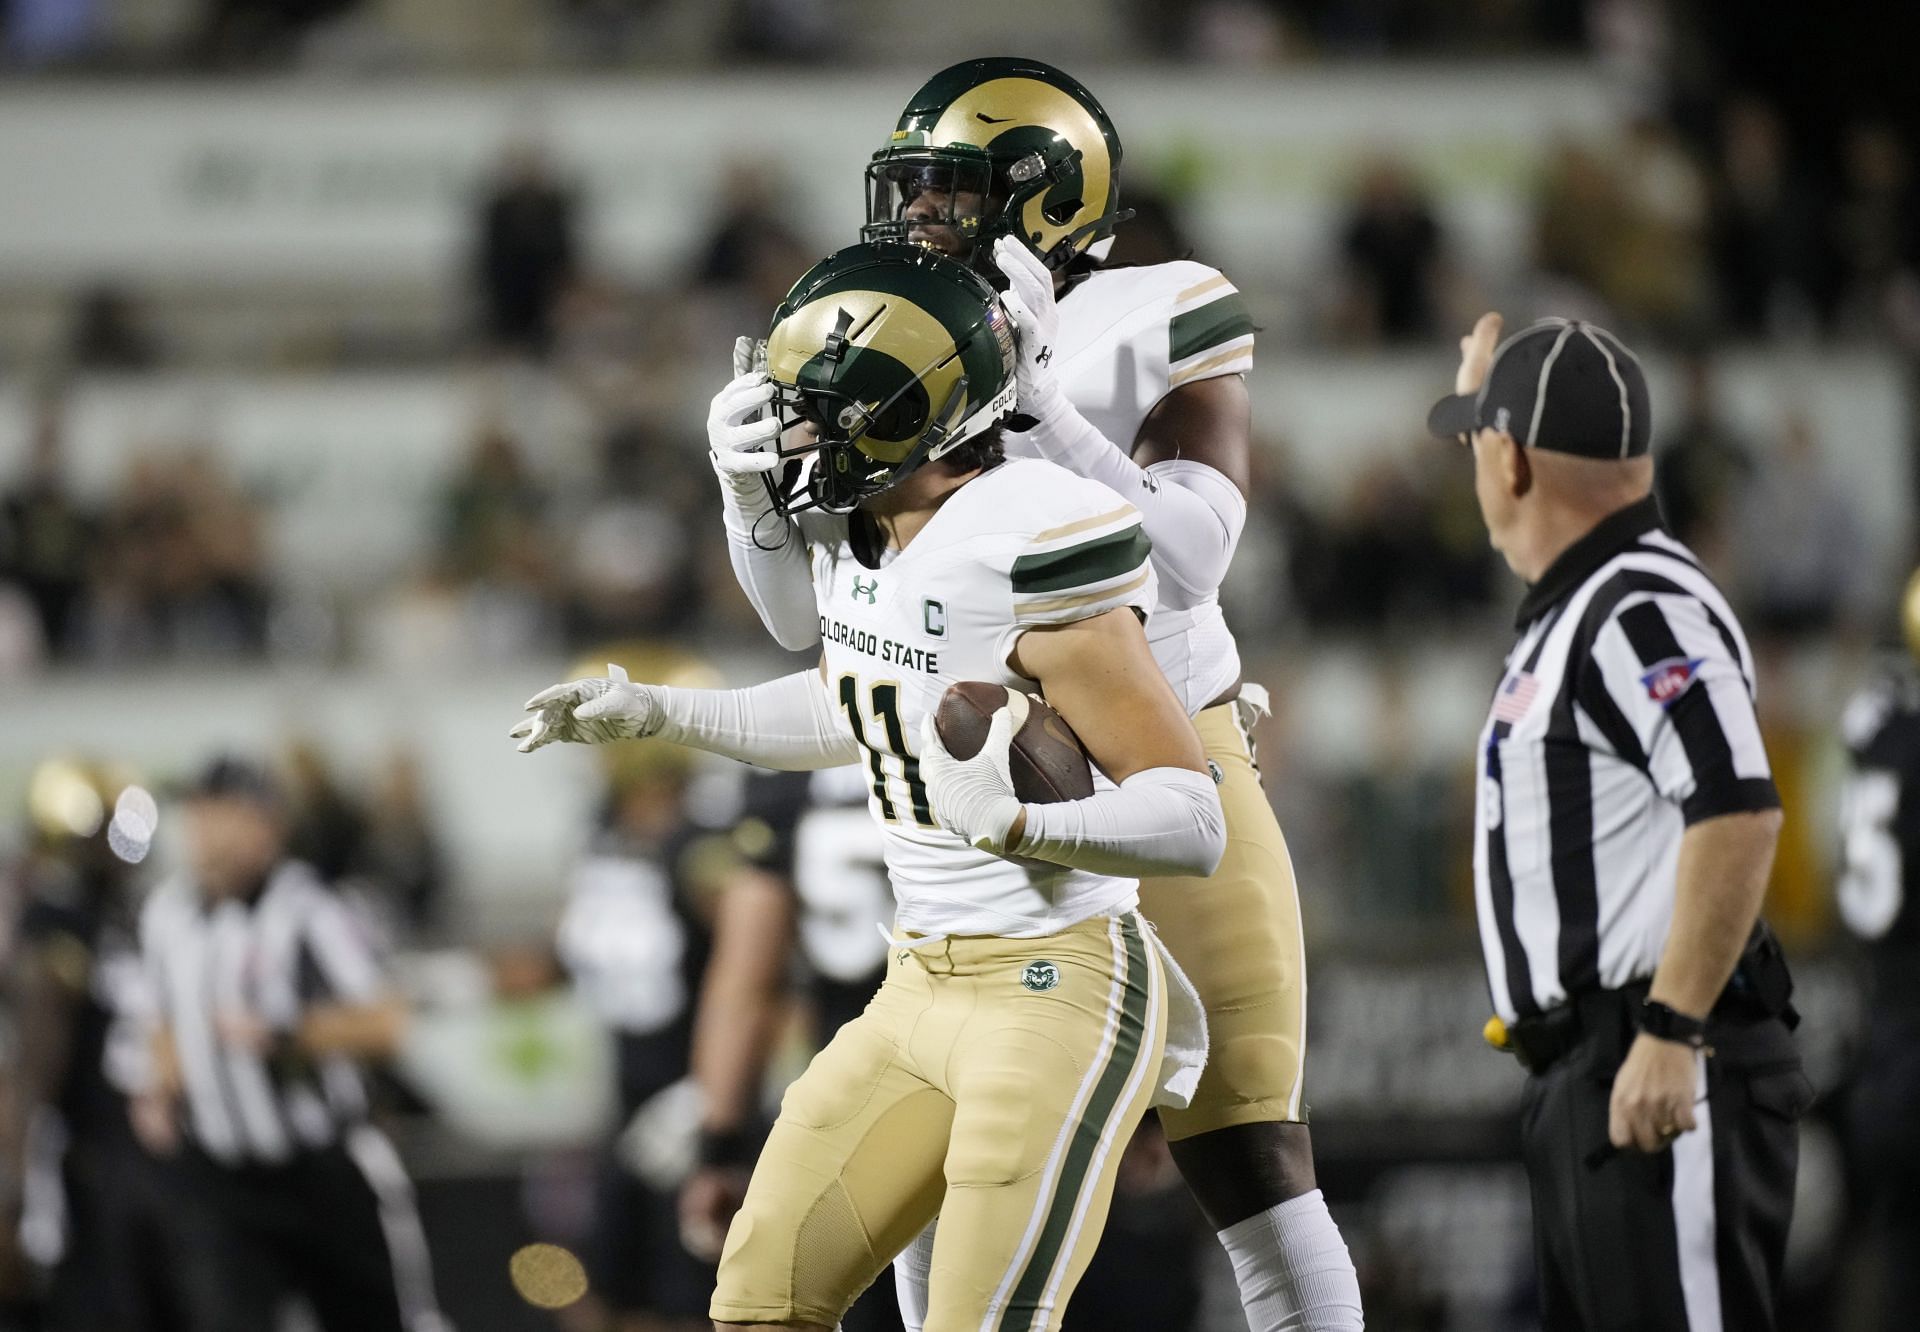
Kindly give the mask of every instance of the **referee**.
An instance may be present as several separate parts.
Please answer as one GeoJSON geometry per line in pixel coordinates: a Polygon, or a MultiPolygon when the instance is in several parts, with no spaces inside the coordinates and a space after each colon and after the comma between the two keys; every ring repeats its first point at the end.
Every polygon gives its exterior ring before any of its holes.
{"type": "Polygon", "coordinates": [[[200,1205],[182,1219],[197,1231],[190,1246],[222,1298],[196,1318],[196,1332],[265,1332],[284,1296],[297,1291],[310,1302],[327,1332],[438,1332],[425,1247],[408,1181],[389,1142],[366,1121],[366,1094],[354,1060],[392,1054],[405,1014],[385,985],[375,957],[346,907],[308,866],[285,858],[283,813],[278,793],[262,771],[230,758],[210,765],[185,797],[188,872],[154,890],[140,917],[140,947],[155,998],[154,1085],[136,1104],[136,1123],[150,1151],[176,1151],[200,1205]]]}
{"type": "Polygon", "coordinates": [[[1797,1157],[1797,1120],[1811,1096],[1791,1035],[1790,981],[1776,943],[1758,918],[1780,823],[1779,802],[1754,714],[1754,659],[1731,609],[1695,557],[1663,529],[1653,500],[1648,392],[1635,356],[1611,334],[1578,321],[1544,320],[1497,346],[1501,317],[1488,314],[1464,341],[1455,394],[1435,406],[1428,423],[1437,436],[1470,439],[1478,500],[1494,546],[1529,587],[1517,615],[1518,634],[1479,743],[1475,870],[1477,909],[1495,1018],[1487,1034],[1527,1067],[1521,1141],[1533,1199],[1537,1271],[1547,1332],[1767,1332],[1774,1327],[1797,1157]]]}

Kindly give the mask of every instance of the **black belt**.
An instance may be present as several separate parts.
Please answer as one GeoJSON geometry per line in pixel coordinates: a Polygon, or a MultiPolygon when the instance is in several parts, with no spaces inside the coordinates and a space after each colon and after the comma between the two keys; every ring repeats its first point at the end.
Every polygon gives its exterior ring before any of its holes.
{"type": "MultiPolygon", "coordinates": [[[[1618,1043],[1617,1053],[1622,1059],[1636,1032],[1639,1007],[1647,996],[1650,980],[1639,980],[1617,989],[1584,991],[1545,1013],[1523,1017],[1505,1028],[1505,1045],[1531,1073],[1541,1073],[1589,1037],[1602,1037],[1618,1043]]],[[[1708,1015],[1709,1026],[1740,1026],[1772,1018],[1782,1019],[1790,1030],[1798,1025],[1799,1015],[1791,1002],[1792,980],[1778,943],[1765,923],[1758,921],[1732,976],[1708,1015]]]]}
{"type": "Polygon", "coordinates": [[[1648,983],[1640,982],[1621,989],[1592,991],[1570,998],[1567,1003],[1539,1014],[1521,1018],[1506,1028],[1506,1046],[1529,1072],[1537,1074],[1552,1066],[1588,1037],[1603,1035],[1618,1038],[1623,1046],[1633,1028],[1634,1014],[1647,995],[1648,983]]]}

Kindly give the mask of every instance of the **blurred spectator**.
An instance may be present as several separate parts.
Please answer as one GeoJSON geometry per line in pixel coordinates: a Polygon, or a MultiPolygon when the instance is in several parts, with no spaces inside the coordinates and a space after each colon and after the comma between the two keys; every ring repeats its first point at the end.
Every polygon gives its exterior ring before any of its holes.
{"type": "Polygon", "coordinates": [[[740,162],[728,169],[716,216],[701,233],[710,238],[696,268],[696,280],[701,286],[737,289],[757,312],[756,322],[761,325],[814,256],[792,228],[786,203],[791,194],[777,168],[765,162],[740,162]]]}
{"type": "Polygon", "coordinates": [[[572,192],[556,183],[544,151],[529,142],[513,146],[503,159],[496,181],[480,205],[476,270],[488,338],[497,346],[543,358],[551,345],[555,304],[579,271],[577,202],[572,192]]]}
{"type": "Polygon", "coordinates": [[[465,470],[449,481],[442,503],[442,550],[452,568],[471,577],[485,577],[507,559],[511,548],[537,526],[548,504],[545,491],[526,469],[517,440],[498,422],[485,422],[477,429],[465,470]]]}
{"type": "Polygon", "coordinates": [[[1344,885],[1342,908],[1350,920],[1397,921],[1440,920],[1450,915],[1449,871],[1453,856],[1471,857],[1471,840],[1458,836],[1458,804],[1452,802],[1451,766],[1422,763],[1411,738],[1417,733],[1410,664],[1390,653],[1380,662],[1379,695],[1372,704],[1378,748],[1371,762],[1352,771],[1342,785],[1341,816],[1347,823],[1347,866],[1336,880],[1344,885]]]}
{"type": "Polygon", "coordinates": [[[39,640],[57,652],[70,642],[98,527],[98,517],[71,492],[64,470],[64,402],[54,395],[40,401],[32,423],[25,474],[0,497],[0,581],[13,582],[30,601],[39,621],[39,640]]]}
{"type": "Polygon", "coordinates": [[[1490,559],[1483,538],[1463,520],[1464,506],[1471,504],[1471,478],[1451,455],[1434,449],[1418,455],[1424,463],[1421,479],[1393,461],[1376,461],[1355,475],[1344,511],[1321,526],[1325,563],[1311,585],[1301,585],[1309,617],[1316,625],[1372,631],[1407,622],[1430,623],[1488,599],[1490,559]]]}
{"type": "Polygon", "coordinates": [[[569,638],[574,642],[685,630],[700,612],[703,601],[693,534],[696,524],[709,523],[707,480],[698,473],[698,457],[680,457],[640,422],[628,422],[611,432],[605,444],[602,474],[588,509],[569,525],[569,638]]]}
{"type": "Polygon", "coordinates": [[[1368,342],[1430,338],[1437,324],[1443,243],[1441,231],[1425,193],[1404,164],[1382,156],[1367,166],[1343,230],[1342,250],[1346,265],[1346,289],[1339,318],[1342,333],[1349,339],[1368,342]]]}
{"type": "Polygon", "coordinates": [[[98,665],[168,658],[201,659],[257,655],[264,650],[269,601],[256,506],[237,489],[206,450],[196,449],[175,456],[136,456],[120,495],[106,514],[74,632],[75,652],[98,665]]]}
{"type": "Polygon", "coordinates": [[[1573,143],[1560,144],[1550,160],[1536,219],[1536,260],[1548,274],[1574,281],[1629,323],[1672,335],[1694,330],[1707,311],[1705,236],[1708,194],[1700,172],[1667,126],[1650,118],[1635,122],[1624,142],[1604,149],[1573,143]]]}
{"type": "Polygon", "coordinates": [[[362,0],[211,0],[205,5],[206,21],[198,44],[202,59],[219,68],[240,68],[283,63],[294,57],[305,34],[319,23],[339,16],[356,7],[362,0]]]}
{"type": "Polygon", "coordinates": [[[836,0],[732,0],[733,20],[729,46],[735,56],[786,61],[814,60],[835,55],[847,16],[834,12],[841,7],[836,0]]]}
{"type": "Polygon", "coordinates": [[[1750,620],[1764,633],[1803,637],[1829,630],[1863,604],[1874,573],[1863,556],[1851,505],[1825,469],[1810,420],[1797,410],[1788,416],[1780,446],[1757,473],[1741,500],[1736,518],[1735,549],[1729,566],[1745,588],[1750,620]]]}
{"type": "Polygon", "coordinates": [[[1704,177],[1669,125],[1652,117],[1643,117],[1632,124],[1615,160],[1614,179],[1625,209],[1624,228],[1613,236],[1603,294],[1630,320],[1673,335],[1697,327],[1706,311],[1707,277],[1705,245],[1708,199],[1704,177]]]}
{"type": "Polygon", "coordinates": [[[1576,141],[1563,141],[1555,146],[1547,157],[1535,219],[1535,265],[1548,277],[1571,282],[1597,298],[1603,297],[1613,259],[1614,239],[1625,220],[1615,180],[1600,152],[1576,141]]]}
{"type": "Polygon", "coordinates": [[[1843,145],[1844,185],[1835,215],[1836,247],[1841,260],[1842,318],[1848,330],[1869,335],[1880,333],[1902,319],[1899,303],[1910,305],[1920,298],[1913,288],[1920,284],[1920,197],[1916,197],[1909,147],[1891,125],[1868,121],[1849,127],[1843,145]]]}
{"type": "Polygon", "coordinates": [[[1666,524],[1676,537],[1705,558],[1711,567],[1720,563],[1729,511],[1755,470],[1752,450],[1720,416],[1716,403],[1712,361],[1705,352],[1693,352],[1682,363],[1683,398],[1679,422],[1662,446],[1655,474],[1655,489],[1666,524]]]}
{"type": "Polygon", "coordinates": [[[419,755],[409,748],[393,750],[376,776],[367,813],[361,869],[378,898],[379,913],[400,938],[418,940],[440,925],[447,884],[446,856],[432,822],[419,755]]]}
{"type": "Polygon", "coordinates": [[[1784,127],[1774,110],[1758,100],[1742,99],[1729,104],[1722,119],[1719,172],[1714,192],[1711,238],[1720,319],[1730,331],[1749,337],[1811,328],[1823,312],[1826,261],[1818,190],[1792,163],[1784,127]]]}
{"type": "Polygon", "coordinates": [[[295,736],[286,743],[284,754],[286,835],[288,854],[312,866],[328,883],[336,883],[364,862],[368,818],[358,801],[346,792],[318,744],[308,736],[295,736]]]}
{"type": "Polygon", "coordinates": [[[161,347],[136,299],[125,288],[104,282],[85,291],[77,303],[69,344],[69,358],[76,369],[130,372],[152,370],[161,360],[161,347]]]}

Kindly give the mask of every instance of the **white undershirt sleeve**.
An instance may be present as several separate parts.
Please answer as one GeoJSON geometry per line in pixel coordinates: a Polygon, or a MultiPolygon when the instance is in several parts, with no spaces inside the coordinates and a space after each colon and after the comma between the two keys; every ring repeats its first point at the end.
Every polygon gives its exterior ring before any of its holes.
{"type": "Polygon", "coordinates": [[[1027,822],[1015,855],[1122,877],[1209,876],[1218,865],[1227,844],[1223,809],[1214,783],[1208,774],[1177,767],[1160,767],[1137,772],[1116,787],[1076,801],[1024,805],[1027,822]]]}
{"type": "Polygon", "coordinates": [[[729,559],[737,581],[773,638],[783,647],[797,652],[818,645],[819,635],[807,545],[798,523],[775,512],[758,475],[735,477],[722,472],[720,476],[729,559]]]}
{"type": "Polygon", "coordinates": [[[658,686],[664,719],[654,736],[762,767],[785,770],[810,770],[857,762],[864,752],[844,728],[818,670],[812,668],[756,686],[731,691],[658,686]]]}
{"type": "Polygon", "coordinates": [[[1247,516],[1247,502],[1236,485],[1217,469],[1198,462],[1176,459],[1141,467],[1121,445],[1109,440],[1060,394],[1044,404],[1045,413],[1032,429],[1016,437],[1022,452],[1030,452],[1108,486],[1139,509],[1145,532],[1152,541],[1155,569],[1192,597],[1205,597],[1217,591],[1227,571],[1247,516]]]}

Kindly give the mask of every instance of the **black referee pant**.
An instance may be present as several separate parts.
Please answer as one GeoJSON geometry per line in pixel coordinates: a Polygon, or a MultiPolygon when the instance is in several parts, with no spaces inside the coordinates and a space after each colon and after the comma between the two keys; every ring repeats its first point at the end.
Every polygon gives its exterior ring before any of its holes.
{"type": "Polygon", "coordinates": [[[306,1297],[326,1332],[424,1332],[431,1327],[431,1284],[423,1269],[425,1253],[395,1252],[412,1247],[418,1220],[401,1218],[416,1228],[412,1237],[400,1232],[393,1214],[397,1200],[383,1176],[392,1149],[373,1129],[348,1130],[348,1141],[300,1153],[285,1164],[223,1164],[195,1150],[189,1158],[189,1176],[205,1206],[206,1232],[195,1247],[222,1294],[195,1332],[265,1332],[275,1326],[276,1310],[293,1293],[306,1297]],[[352,1135],[373,1135],[362,1144],[352,1135]]]}
{"type": "Polygon", "coordinates": [[[1545,1332],[1773,1332],[1797,1162],[1797,1121],[1813,1097],[1789,1031],[1780,1018],[1709,1019],[1705,1097],[1695,1105],[1698,1127],[1654,1155],[1612,1149],[1607,1134],[1612,1083],[1636,1034],[1632,1016],[1646,992],[1642,988],[1585,995],[1547,1018],[1563,1025],[1565,1049],[1528,1079],[1523,1102],[1522,1147],[1532,1195],[1535,1248],[1545,1332]]]}

